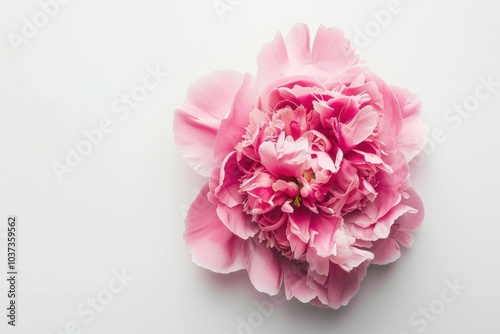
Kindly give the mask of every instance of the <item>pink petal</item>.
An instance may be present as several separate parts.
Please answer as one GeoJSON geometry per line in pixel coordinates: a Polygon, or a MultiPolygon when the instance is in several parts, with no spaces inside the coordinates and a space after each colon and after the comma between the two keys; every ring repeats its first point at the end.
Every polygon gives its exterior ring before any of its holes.
{"type": "Polygon", "coordinates": [[[289,301],[293,297],[298,298],[302,303],[307,303],[316,297],[316,293],[307,283],[307,275],[302,272],[297,266],[289,264],[285,266],[284,277],[284,284],[286,297],[289,301]]]}
{"type": "Polygon", "coordinates": [[[273,41],[264,45],[257,57],[258,68],[257,77],[259,85],[262,87],[266,86],[282,77],[287,76],[285,72],[289,62],[288,55],[284,40],[282,34],[278,31],[273,41]]]}
{"type": "Polygon", "coordinates": [[[370,202],[361,210],[364,213],[374,220],[377,220],[386,214],[390,209],[401,201],[401,192],[404,191],[406,181],[409,175],[409,167],[405,158],[401,152],[397,152],[386,158],[386,163],[392,168],[392,173],[381,171],[377,174],[378,182],[375,190],[378,194],[374,202],[370,202]]]}
{"type": "Polygon", "coordinates": [[[242,239],[247,239],[254,236],[258,231],[258,227],[256,223],[252,221],[252,216],[245,214],[244,210],[242,205],[238,205],[234,207],[230,208],[224,205],[219,205],[217,208],[217,214],[220,219],[225,226],[233,233],[242,239]]]}
{"type": "Polygon", "coordinates": [[[401,253],[400,248],[397,242],[391,237],[385,239],[381,239],[375,242],[374,242],[373,246],[370,250],[375,254],[374,258],[372,262],[374,264],[383,265],[394,262],[400,257],[401,253]]]}
{"type": "Polygon", "coordinates": [[[348,273],[335,264],[331,264],[328,283],[328,305],[336,309],[347,304],[350,300],[359,290],[361,282],[366,275],[369,262],[365,262],[348,273]]]}
{"type": "Polygon", "coordinates": [[[326,72],[336,73],[342,72],[354,66],[358,61],[355,51],[351,46],[349,40],[346,39],[342,31],[335,28],[326,28],[325,26],[321,25],[318,30],[315,37],[312,48],[312,52],[311,63],[326,72]]]}
{"type": "Polygon", "coordinates": [[[293,176],[298,177],[302,176],[305,166],[305,162],[308,156],[308,150],[309,146],[306,138],[300,138],[295,142],[291,136],[286,137],[283,131],[278,139],[277,143],[269,142],[265,142],[261,144],[258,150],[262,165],[272,174],[276,176],[293,176]]]}
{"type": "Polygon", "coordinates": [[[400,248],[398,243],[406,247],[410,247],[413,243],[413,236],[410,232],[415,231],[422,223],[424,215],[423,205],[419,197],[412,188],[405,190],[409,196],[401,201],[402,205],[413,208],[412,210],[400,216],[395,222],[391,229],[390,236],[386,239],[380,239],[374,242],[372,248],[369,250],[374,253],[375,257],[373,261],[374,264],[386,264],[394,261],[398,259],[400,255],[400,248]]]}
{"type": "Polygon", "coordinates": [[[296,24],[290,31],[286,37],[286,43],[288,54],[289,59],[292,64],[296,64],[297,67],[301,65],[310,63],[311,54],[310,49],[310,32],[308,26],[305,24],[296,24]]]}
{"type": "Polygon", "coordinates": [[[412,232],[417,230],[421,225],[423,221],[425,213],[424,207],[421,199],[419,195],[411,188],[405,190],[409,197],[402,199],[401,203],[411,207],[418,211],[414,214],[406,214],[400,217],[396,222],[400,227],[403,230],[412,232]]]}
{"type": "Polygon", "coordinates": [[[215,167],[214,155],[215,139],[222,120],[230,111],[235,96],[243,81],[243,75],[232,71],[219,71],[202,78],[190,87],[185,100],[175,113],[173,129],[174,129],[174,139],[182,155],[197,172],[204,176],[209,176],[212,168],[215,167]]]}
{"type": "Polygon", "coordinates": [[[186,228],[184,236],[187,245],[191,248],[192,258],[193,262],[202,267],[220,273],[226,273],[236,271],[245,268],[243,254],[243,241],[227,229],[217,216],[216,211],[216,206],[207,200],[208,185],[205,185],[193,202],[190,207],[186,219],[186,228]]]}
{"type": "Polygon", "coordinates": [[[323,304],[335,309],[345,306],[359,290],[361,282],[366,275],[369,263],[368,261],[363,263],[349,272],[345,271],[337,265],[332,263],[330,265],[328,280],[324,286],[310,281],[309,283],[318,295],[318,300],[323,304]]]}
{"type": "Polygon", "coordinates": [[[372,72],[367,72],[367,81],[373,80],[376,84],[380,93],[383,95],[383,107],[382,114],[379,120],[378,127],[379,140],[382,142],[385,147],[385,151],[390,152],[394,149],[395,140],[401,131],[402,127],[402,112],[399,104],[392,90],[385,81],[372,72]]]}
{"type": "Polygon", "coordinates": [[[335,233],[342,223],[342,218],[337,216],[326,216],[319,214],[315,215],[312,215],[311,219],[310,228],[310,234],[311,238],[310,243],[310,247],[314,248],[317,254],[321,257],[328,257],[336,254],[336,244],[335,233]]]}
{"type": "Polygon", "coordinates": [[[373,132],[376,127],[379,116],[377,112],[370,106],[366,106],[357,113],[351,121],[347,124],[341,124],[340,127],[343,147],[341,147],[343,151],[347,151],[351,149],[360,143],[368,138],[373,132]]]}
{"type": "Polygon", "coordinates": [[[231,111],[228,117],[222,120],[215,142],[215,159],[218,164],[226,157],[226,155],[235,150],[235,146],[242,140],[242,136],[246,133],[246,128],[249,124],[249,116],[256,106],[258,98],[258,93],[255,80],[251,75],[246,74],[242,85],[234,98],[234,102],[231,107],[231,111]]]}
{"type": "Polygon", "coordinates": [[[334,78],[339,79],[343,76],[356,77],[359,73],[358,58],[349,42],[340,30],[332,28],[319,27],[311,48],[308,26],[304,24],[299,24],[293,27],[285,40],[279,32],[273,41],[264,46],[258,56],[258,72],[257,79],[260,86],[265,87],[281,78],[296,75],[302,75],[317,79],[323,83],[334,78]]]}
{"type": "Polygon", "coordinates": [[[265,244],[260,242],[254,238],[247,241],[244,245],[244,257],[245,265],[252,283],[257,290],[272,295],[276,295],[280,290],[283,279],[283,274],[282,265],[280,261],[280,256],[272,249],[266,247],[265,244]]]}
{"type": "Polygon", "coordinates": [[[403,124],[401,131],[397,139],[397,144],[396,149],[401,150],[409,162],[412,159],[422,151],[427,140],[428,128],[422,121],[420,117],[420,112],[421,104],[417,96],[400,87],[390,86],[402,110],[403,124]]]}
{"type": "Polygon", "coordinates": [[[229,154],[222,163],[222,168],[220,168],[218,185],[213,191],[214,194],[220,201],[222,203],[229,207],[233,207],[243,203],[244,196],[239,193],[240,185],[239,179],[242,174],[238,167],[237,160],[237,156],[236,152],[232,152],[234,153],[229,154]]]}
{"type": "Polygon", "coordinates": [[[384,239],[388,237],[390,233],[392,227],[396,220],[403,215],[407,213],[416,213],[415,209],[409,206],[401,204],[398,204],[391,209],[387,214],[375,221],[370,225],[366,227],[366,218],[361,218],[362,216],[350,216],[349,219],[353,219],[353,217],[360,219],[360,225],[355,222],[349,225],[349,229],[353,236],[359,239],[367,241],[374,241],[380,239],[384,239]]]}

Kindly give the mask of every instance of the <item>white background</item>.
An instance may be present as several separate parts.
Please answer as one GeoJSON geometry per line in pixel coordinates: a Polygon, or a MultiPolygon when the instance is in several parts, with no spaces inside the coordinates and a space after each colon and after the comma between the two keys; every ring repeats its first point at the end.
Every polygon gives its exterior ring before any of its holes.
{"type": "Polygon", "coordinates": [[[467,1],[400,0],[400,9],[383,28],[370,13],[388,8],[389,0],[339,1],[238,1],[220,17],[210,0],[170,1],[94,0],[70,1],[16,51],[8,38],[9,33],[21,34],[22,26],[42,9],[37,1],[2,0],[0,7],[0,234],[1,270],[5,273],[5,233],[8,214],[19,216],[19,267],[18,326],[14,329],[6,325],[6,283],[2,273],[0,333],[64,333],[67,325],[74,321],[82,333],[371,333],[498,333],[500,302],[500,221],[498,217],[500,180],[499,125],[500,86],[495,87],[489,97],[476,106],[467,119],[461,116],[452,123],[442,119],[448,109],[472,100],[481,77],[500,82],[499,2],[495,0],[467,1]],[[172,129],[173,111],[183,99],[189,85],[200,76],[222,68],[255,73],[257,52],[281,30],[284,34],[297,22],[309,23],[313,34],[320,24],[338,27],[354,40],[361,30],[370,29],[369,44],[358,49],[362,59],[387,82],[408,88],[422,97],[422,117],[442,138],[413,175],[413,185],[423,198],[427,215],[413,247],[396,263],[385,267],[371,267],[358,295],[343,309],[336,311],[316,308],[293,301],[276,306],[271,315],[260,318],[254,301],[270,301],[269,296],[255,292],[244,272],[223,276],[195,267],[182,238],[185,210],[205,180],[190,169],[174,145],[172,129]],[[101,119],[110,118],[114,128],[82,163],[59,181],[51,165],[65,162],[68,147],[75,149],[84,138],[83,132],[98,128],[101,119]],[[113,102],[141,83],[149,66],[170,73],[124,120],[110,108],[113,102]],[[124,271],[135,278],[89,322],[76,309],[90,297],[105,293],[114,271],[124,271]],[[431,322],[418,313],[431,305],[438,306],[447,279],[468,287],[431,322]],[[240,319],[249,320],[261,320],[256,328],[238,329],[240,319]],[[418,326],[408,320],[415,311],[420,322],[418,326]]]}

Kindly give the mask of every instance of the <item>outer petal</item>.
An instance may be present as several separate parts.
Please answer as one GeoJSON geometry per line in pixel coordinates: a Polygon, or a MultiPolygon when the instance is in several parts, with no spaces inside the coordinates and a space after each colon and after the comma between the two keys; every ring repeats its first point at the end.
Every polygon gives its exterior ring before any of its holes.
{"type": "Polygon", "coordinates": [[[390,86],[402,110],[403,124],[401,132],[397,138],[397,144],[396,149],[401,150],[409,162],[412,159],[422,151],[427,140],[428,128],[422,121],[420,117],[420,111],[421,105],[420,101],[416,95],[411,93],[403,88],[392,86],[390,86]]]}
{"type": "Polygon", "coordinates": [[[405,190],[409,196],[407,198],[403,198],[402,203],[406,206],[412,207],[413,211],[404,214],[396,220],[395,224],[392,226],[390,234],[387,239],[380,239],[373,243],[373,247],[369,250],[375,254],[373,262],[375,264],[381,264],[381,265],[393,262],[399,258],[401,253],[399,244],[409,248],[413,242],[412,232],[419,228],[423,220],[424,214],[424,210],[422,202],[417,193],[412,189],[405,190]]]}
{"type": "Polygon", "coordinates": [[[216,206],[207,200],[208,183],[202,189],[189,208],[186,220],[186,229],[184,235],[185,240],[187,244],[191,249],[193,262],[202,267],[220,273],[226,273],[236,271],[245,268],[243,254],[243,240],[239,238],[226,228],[216,214],[216,206]]]}
{"type": "Polygon", "coordinates": [[[401,192],[405,190],[406,184],[409,174],[409,167],[405,158],[401,152],[398,152],[389,156],[386,161],[390,166],[392,170],[392,174],[381,170],[378,174],[377,179],[378,183],[375,189],[378,194],[374,201],[375,202],[369,202],[361,211],[374,220],[377,220],[387,214],[388,211],[401,201],[401,192]]]}
{"type": "Polygon", "coordinates": [[[383,79],[372,72],[367,72],[366,75],[367,81],[373,80],[376,84],[380,93],[383,95],[383,110],[379,111],[382,114],[379,121],[378,128],[379,140],[382,142],[386,152],[390,152],[395,148],[396,144],[395,138],[400,134],[402,127],[402,117],[403,119],[401,108],[392,90],[383,79]]]}
{"type": "Polygon", "coordinates": [[[401,216],[396,222],[400,227],[401,230],[412,232],[417,230],[421,225],[423,221],[425,213],[424,207],[421,199],[419,195],[411,188],[404,191],[408,196],[403,198],[401,203],[410,206],[416,210],[417,210],[417,214],[409,214],[401,216]]]}
{"type": "Polygon", "coordinates": [[[355,50],[351,46],[349,40],[345,38],[344,34],[341,30],[334,28],[327,28],[323,25],[318,28],[312,48],[312,62],[317,68],[321,68],[325,73],[329,73],[327,77],[331,77],[331,73],[341,73],[357,64],[358,60],[358,56],[355,54],[355,50]]]}
{"type": "Polygon", "coordinates": [[[245,265],[252,283],[257,290],[272,295],[276,295],[280,290],[283,279],[283,270],[279,255],[271,249],[266,247],[265,245],[254,238],[244,243],[244,257],[245,265]]]}
{"type": "Polygon", "coordinates": [[[209,176],[212,168],[215,167],[214,156],[214,151],[215,139],[222,119],[228,115],[231,109],[235,96],[243,81],[243,74],[230,71],[219,71],[202,78],[190,87],[186,99],[180,107],[176,110],[173,127],[174,131],[174,138],[181,153],[191,166],[194,169],[203,176],[209,176]]]}
{"type": "Polygon", "coordinates": [[[227,228],[233,233],[243,239],[247,239],[254,236],[258,231],[258,227],[256,223],[252,221],[251,216],[246,214],[242,205],[240,205],[230,208],[224,205],[219,205],[217,208],[217,214],[220,219],[227,228]]]}
{"type": "Polygon", "coordinates": [[[327,305],[332,308],[337,309],[348,304],[350,300],[359,290],[361,282],[366,275],[369,263],[368,261],[363,263],[349,272],[345,271],[336,264],[331,263],[327,282],[323,285],[314,284],[311,280],[310,283],[317,293],[318,295],[318,299],[322,304],[327,305]]]}
{"type": "Polygon", "coordinates": [[[249,124],[249,118],[250,114],[257,104],[258,97],[258,93],[255,80],[251,75],[247,74],[241,87],[237,93],[232,104],[230,113],[226,119],[222,120],[219,131],[216,138],[215,145],[215,159],[218,165],[230,152],[234,151],[234,147],[242,140],[242,136],[246,133],[246,128],[249,124]]]}
{"type": "Polygon", "coordinates": [[[307,284],[307,275],[296,266],[290,264],[285,266],[284,277],[284,284],[286,297],[289,301],[293,297],[298,299],[304,303],[310,302],[316,295],[315,291],[307,284]]]}
{"type": "Polygon", "coordinates": [[[299,75],[305,75],[316,78],[323,82],[349,71],[357,64],[358,59],[353,49],[341,30],[333,28],[327,28],[321,25],[316,34],[315,39],[311,48],[310,43],[309,28],[304,24],[299,24],[293,27],[285,40],[279,32],[273,41],[265,45],[258,56],[258,73],[257,77],[259,85],[264,87],[274,81],[286,76],[299,75]]]}

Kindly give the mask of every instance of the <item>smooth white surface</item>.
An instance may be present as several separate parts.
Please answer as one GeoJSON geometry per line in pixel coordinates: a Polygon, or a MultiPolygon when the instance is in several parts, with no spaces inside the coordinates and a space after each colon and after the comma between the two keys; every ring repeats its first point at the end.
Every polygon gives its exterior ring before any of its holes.
{"type": "MultiPolygon", "coordinates": [[[[352,39],[375,20],[370,12],[388,8],[389,1],[265,1],[233,0],[234,8],[220,19],[210,0],[170,1],[70,1],[16,53],[7,37],[9,32],[20,33],[24,17],[30,18],[41,9],[37,1],[4,0],[0,5],[0,233],[5,233],[7,215],[18,215],[20,227],[20,268],[18,328],[6,327],[5,310],[0,313],[2,333],[62,333],[69,322],[77,323],[82,333],[245,333],[237,319],[259,318],[254,301],[271,300],[253,289],[244,272],[221,276],[194,266],[183,240],[183,215],[194,195],[206,180],[191,171],[174,146],[172,128],[173,110],[183,99],[190,83],[213,70],[227,68],[243,72],[256,70],[255,58],[262,45],[272,39],[278,30],[286,33],[296,22],[307,22],[313,33],[320,24],[342,28],[352,39]],[[110,118],[115,128],[72,173],[65,174],[61,183],[52,169],[53,161],[64,162],[67,146],[74,148],[85,138],[81,131],[97,128],[103,118],[110,118]],[[149,68],[157,66],[170,74],[122,121],[111,109],[112,102],[141,83],[149,68]],[[106,290],[115,270],[123,270],[135,277],[90,323],[76,311],[80,304],[106,290]]],[[[346,308],[337,311],[318,309],[293,300],[280,305],[251,332],[258,333],[420,333],[498,333],[500,301],[500,243],[499,197],[500,86],[469,115],[449,123],[442,118],[446,110],[474,95],[480,76],[500,82],[499,2],[494,0],[468,1],[400,0],[401,11],[358,53],[387,82],[405,87],[418,94],[423,102],[422,116],[432,129],[441,128],[446,137],[413,175],[412,182],[426,204],[426,218],[413,247],[395,264],[370,269],[359,293],[346,308]],[[468,287],[426,326],[409,323],[409,316],[424,307],[438,307],[445,280],[455,280],[468,287]]],[[[1,272],[5,269],[5,239],[0,239],[1,272]]],[[[2,278],[1,309],[7,304],[5,282],[2,278]]]]}

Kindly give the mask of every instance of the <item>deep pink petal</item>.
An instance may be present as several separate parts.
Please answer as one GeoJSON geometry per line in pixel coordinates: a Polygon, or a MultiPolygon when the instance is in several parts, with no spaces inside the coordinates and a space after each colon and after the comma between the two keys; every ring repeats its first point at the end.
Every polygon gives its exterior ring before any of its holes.
{"type": "Polygon", "coordinates": [[[215,139],[222,119],[227,116],[231,109],[236,93],[242,85],[243,79],[243,74],[230,71],[219,71],[202,78],[192,85],[187,94],[187,98],[175,112],[174,123],[173,127],[174,131],[174,139],[181,153],[191,166],[194,169],[203,176],[209,176],[212,168],[215,167],[214,155],[215,139]]]}
{"type": "Polygon", "coordinates": [[[226,228],[219,218],[216,213],[216,206],[207,200],[208,185],[205,185],[201,190],[189,208],[186,220],[186,228],[184,236],[187,245],[191,248],[192,258],[193,262],[202,267],[220,273],[226,273],[236,271],[245,268],[243,254],[243,240],[239,238],[226,228]]]}

